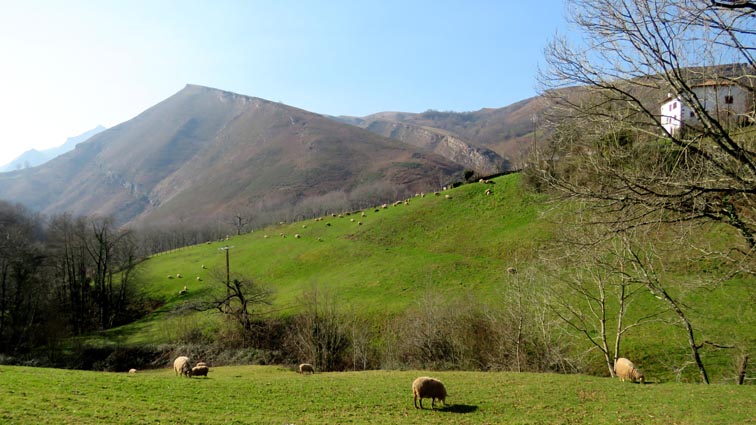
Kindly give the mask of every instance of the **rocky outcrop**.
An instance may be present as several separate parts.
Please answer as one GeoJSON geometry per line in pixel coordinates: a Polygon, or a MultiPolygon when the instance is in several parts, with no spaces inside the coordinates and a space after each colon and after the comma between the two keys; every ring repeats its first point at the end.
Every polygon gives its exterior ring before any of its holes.
{"type": "Polygon", "coordinates": [[[475,172],[480,175],[491,175],[506,171],[509,167],[509,162],[494,151],[483,147],[476,146],[456,136],[438,129],[419,126],[385,120],[374,120],[364,127],[369,131],[415,146],[442,156],[475,172]]]}

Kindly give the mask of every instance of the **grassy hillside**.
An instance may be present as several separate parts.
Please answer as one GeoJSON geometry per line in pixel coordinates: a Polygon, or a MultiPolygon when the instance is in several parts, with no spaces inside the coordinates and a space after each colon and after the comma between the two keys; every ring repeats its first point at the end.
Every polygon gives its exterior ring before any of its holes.
{"type": "MultiPolygon", "coordinates": [[[[496,292],[508,267],[533,260],[540,240],[547,237],[550,223],[538,219],[544,206],[540,197],[521,192],[518,175],[498,178],[492,185],[473,184],[444,192],[438,196],[413,197],[407,205],[372,208],[356,213],[328,216],[319,221],[311,220],[290,224],[277,225],[224,241],[190,247],[150,258],[137,270],[142,279],[149,284],[149,296],[165,300],[166,304],[160,311],[169,311],[187,299],[203,296],[209,287],[218,284],[213,275],[225,276],[225,246],[230,246],[230,272],[247,276],[272,287],[276,293],[275,303],[283,314],[295,311],[303,290],[315,285],[337,294],[339,303],[363,313],[397,313],[416,303],[425,292],[432,291],[450,297],[472,294],[486,296],[496,292]],[[190,290],[187,298],[178,295],[184,285],[190,290]],[[483,192],[489,187],[494,194],[488,197],[483,192]]],[[[141,341],[161,342],[155,315],[138,324],[141,341]]]]}
{"type": "MultiPolygon", "coordinates": [[[[190,247],[150,258],[139,267],[138,273],[147,286],[150,298],[163,300],[165,304],[153,314],[136,323],[97,336],[91,341],[101,344],[157,344],[172,341],[178,329],[217,323],[219,315],[206,313],[180,317],[170,313],[186,301],[204,297],[225,278],[225,245],[230,247],[230,273],[247,276],[274,289],[275,299],[270,314],[283,316],[300,312],[303,293],[314,286],[333,296],[342,311],[368,318],[391,317],[415,307],[430,293],[447,300],[475,299],[494,308],[511,308],[501,301],[516,288],[507,267],[516,267],[525,290],[540,290],[554,284],[553,279],[543,268],[538,254],[554,240],[556,218],[566,210],[543,196],[522,190],[519,174],[496,178],[493,184],[471,184],[435,194],[412,198],[409,203],[293,223],[277,225],[224,241],[190,247]],[[185,285],[189,293],[178,295],[185,285]],[[492,189],[493,195],[485,195],[485,189],[492,189]]],[[[752,303],[742,302],[752,296],[753,280],[734,279],[712,288],[697,288],[689,282],[707,275],[700,267],[682,264],[669,271],[672,292],[679,295],[688,308],[699,340],[734,346],[726,349],[707,346],[702,353],[714,382],[733,382],[737,357],[756,348],[752,330],[756,327],[756,312],[752,303]]],[[[684,332],[674,324],[674,317],[669,315],[626,333],[621,353],[636,360],[653,380],[696,380],[695,368],[687,362],[689,354],[684,332]]],[[[590,351],[585,339],[566,330],[562,338],[575,347],[576,355],[596,374],[606,373],[599,352],[590,351]]],[[[628,309],[628,321],[660,307],[658,301],[643,290],[628,309]]]]}
{"type": "MultiPolygon", "coordinates": [[[[207,378],[178,378],[170,368],[139,372],[135,375],[2,366],[0,370],[0,422],[17,424],[154,423],[355,423],[387,424],[406,423],[453,423],[458,424],[499,423],[534,424],[538,423],[631,424],[670,424],[749,423],[756,415],[756,386],[708,386],[669,383],[642,386],[604,378],[573,375],[469,372],[442,372],[432,374],[444,382],[449,394],[446,406],[439,405],[437,410],[415,410],[410,385],[415,377],[428,374],[422,371],[386,371],[323,373],[301,376],[290,370],[276,367],[249,366],[212,368],[207,378]]],[[[430,408],[430,401],[426,399],[424,405],[430,408]]]]}

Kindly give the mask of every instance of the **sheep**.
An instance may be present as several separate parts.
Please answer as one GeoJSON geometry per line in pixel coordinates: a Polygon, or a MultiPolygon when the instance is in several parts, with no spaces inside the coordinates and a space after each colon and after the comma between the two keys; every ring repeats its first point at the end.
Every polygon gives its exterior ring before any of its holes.
{"type": "Polygon", "coordinates": [[[176,275],[177,278],[181,278],[183,277],[182,274],[178,273],[176,275]]]}
{"type": "Polygon", "coordinates": [[[358,223],[356,223],[360,226],[364,224],[363,223],[362,221],[358,221],[358,223]]]}
{"type": "Polygon", "coordinates": [[[131,368],[128,372],[128,374],[135,374],[137,373],[137,369],[133,368],[131,368]]]}
{"type": "Polygon", "coordinates": [[[174,364],[174,371],[177,376],[182,375],[187,377],[191,377],[191,370],[190,361],[189,357],[184,356],[180,356],[175,359],[174,364]]]}
{"type": "Polygon", "coordinates": [[[303,229],[306,229],[307,227],[306,223],[305,225],[304,223],[302,226],[303,229]]]}
{"type": "Polygon", "coordinates": [[[311,364],[307,363],[303,363],[299,365],[298,369],[298,373],[303,374],[307,372],[314,374],[314,368],[311,364]]]}
{"type": "Polygon", "coordinates": [[[197,276],[196,279],[198,281],[202,281],[202,278],[199,276],[197,276]]]}
{"type": "Polygon", "coordinates": [[[412,382],[412,387],[414,398],[414,404],[416,409],[418,408],[417,403],[417,399],[420,398],[420,409],[423,409],[422,402],[423,398],[432,398],[432,410],[435,406],[435,400],[438,399],[445,405],[445,401],[447,393],[443,383],[435,378],[427,377],[419,377],[412,382]]]}
{"type": "Polygon", "coordinates": [[[207,377],[207,376],[209,369],[206,365],[204,365],[200,366],[198,363],[198,365],[192,368],[189,376],[202,376],[207,377]]]}
{"type": "Polygon", "coordinates": [[[173,275],[168,275],[167,278],[169,279],[173,279],[174,278],[173,275]]]}
{"type": "Polygon", "coordinates": [[[355,219],[353,218],[349,220],[351,221],[349,222],[355,222],[355,219]]]}
{"type": "Polygon", "coordinates": [[[434,192],[435,197],[436,196],[440,196],[440,193],[438,192],[434,192]]]}
{"type": "Polygon", "coordinates": [[[492,194],[492,190],[491,189],[487,189],[485,192],[485,196],[486,194],[487,196],[492,194]]]}
{"type": "Polygon", "coordinates": [[[207,268],[204,264],[202,265],[201,266],[202,269],[206,269],[207,268]]]}
{"type": "Polygon", "coordinates": [[[447,194],[445,195],[445,199],[452,199],[452,196],[447,194]]]}
{"type": "Polygon", "coordinates": [[[366,213],[362,212],[361,214],[361,218],[362,216],[363,218],[367,216],[366,213]]]}
{"type": "Polygon", "coordinates": [[[179,291],[179,295],[185,295],[188,291],[187,286],[183,286],[185,287],[183,289],[179,291]]]}
{"type": "Polygon", "coordinates": [[[505,270],[509,273],[512,274],[516,274],[517,272],[516,268],[514,267],[509,267],[505,270]]]}
{"type": "Polygon", "coordinates": [[[642,385],[645,381],[645,377],[643,373],[638,369],[635,366],[631,361],[625,358],[618,358],[615,363],[615,373],[620,379],[623,383],[626,379],[630,379],[633,382],[639,381],[642,385]]]}
{"type": "Polygon", "coordinates": [[[294,238],[298,239],[301,238],[301,235],[297,233],[297,234],[294,235],[294,238]]]}

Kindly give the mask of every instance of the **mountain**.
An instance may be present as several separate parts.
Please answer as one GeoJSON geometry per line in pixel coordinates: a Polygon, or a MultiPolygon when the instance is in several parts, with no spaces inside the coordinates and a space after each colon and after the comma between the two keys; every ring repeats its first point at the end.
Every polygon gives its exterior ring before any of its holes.
{"type": "Polygon", "coordinates": [[[468,162],[460,162],[473,169],[490,170],[500,166],[504,172],[519,167],[525,155],[532,149],[534,130],[542,131],[537,128],[537,117],[543,113],[545,103],[541,97],[532,97],[502,108],[486,108],[470,112],[446,112],[431,110],[421,113],[393,112],[382,112],[363,117],[342,116],[333,118],[341,122],[353,125],[418,146],[430,146],[432,150],[456,161],[464,161],[447,152],[466,151],[470,153],[468,162]]]}
{"type": "MultiPolygon", "coordinates": [[[[416,146],[426,151],[435,153],[478,173],[485,176],[499,173],[509,169],[509,161],[490,149],[475,145],[450,132],[437,128],[426,126],[416,125],[409,122],[382,118],[380,114],[360,119],[344,119],[343,122],[358,126],[374,133],[416,146]]],[[[339,121],[339,117],[334,117],[339,121]]]]}
{"type": "Polygon", "coordinates": [[[353,203],[365,198],[396,197],[408,193],[436,188],[458,177],[464,167],[442,157],[394,140],[306,111],[275,102],[195,85],[187,85],[184,89],[132,119],[101,133],[42,166],[0,174],[0,198],[20,203],[47,214],[63,212],[91,215],[113,215],[119,223],[153,224],[220,220],[241,209],[270,213],[293,212],[307,207],[322,210],[344,206],[344,198],[353,203]]]}
{"type": "Polygon", "coordinates": [[[4,172],[38,166],[62,154],[74,149],[77,144],[85,141],[106,129],[105,127],[98,125],[97,127],[79,135],[68,138],[64,144],[53,148],[42,150],[31,149],[25,152],[4,166],[0,167],[0,172],[4,172]]]}

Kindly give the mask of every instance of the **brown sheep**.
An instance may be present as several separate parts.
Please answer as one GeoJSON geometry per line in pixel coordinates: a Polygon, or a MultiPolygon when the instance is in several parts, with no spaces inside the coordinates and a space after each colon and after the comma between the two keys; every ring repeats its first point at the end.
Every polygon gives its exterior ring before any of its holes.
{"type": "Polygon", "coordinates": [[[623,383],[626,379],[630,379],[633,382],[639,381],[642,385],[645,381],[645,377],[643,373],[638,369],[635,366],[631,361],[625,358],[618,358],[615,363],[614,370],[615,368],[615,373],[620,379],[623,383]]]}
{"type": "Polygon", "coordinates": [[[311,364],[305,363],[299,365],[298,369],[298,373],[303,374],[307,372],[314,374],[314,368],[311,364]]]}
{"type": "Polygon", "coordinates": [[[187,377],[191,377],[191,372],[190,359],[185,356],[180,356],[175,359],[174,364],[174,371],[177,376],[182,375],[187,377]]]}
{"type": "Polygon", "coordinates": [[[414,398],[414,404],[416,409],[418,408],[417,401],[420,397],[420,409],[423,409],[422,402],[422,398],[432,398],[432,409],[435,408],[435,400],[438,399],[445,405],[445,398],[447,397],[447,393],[443,383],[435,378],[427,377],[419,377],[412,382],[412,387],[414,398]]]}
{"type": "Polygon", "coordinates": [[[198,365],[192,368],[191,371],[190,376],[202,376],[207,377],[207,376],[209,369],[206,365],[199,365],[198,363],[198,365]]]}

